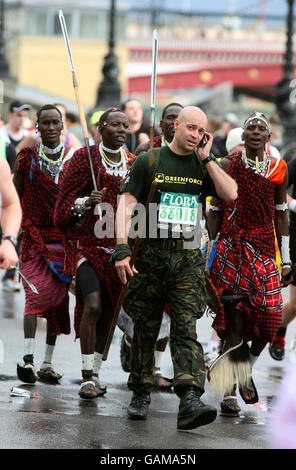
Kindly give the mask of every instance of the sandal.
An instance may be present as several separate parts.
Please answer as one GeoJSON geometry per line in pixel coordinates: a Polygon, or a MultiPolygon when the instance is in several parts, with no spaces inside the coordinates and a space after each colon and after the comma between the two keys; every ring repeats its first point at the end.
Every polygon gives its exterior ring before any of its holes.
{"type": "Polygon", "coordinates": [[[104,395],[107,391],[107,386],[103,384],[99,381],[99,375],[94,373],[92,377],[92,378],[95,383],[96,387],[101,391],[101,394],[99,395],[104,395]]]}
{"type": "Polygon", "coordinates": [[[223,414],[234,416],[237,416],[241,410],[237,402],[237,397],[234,395],[230,395],[228,396],[224,396],[222,402],[220,403],[220,407],[223,414]]]}
{"type": "Polygon", "coordinates": [[[254,404],[258,402],[259,400],[258,394],[253,380],[251,376],[248,384],[244,386],[239,387],[239,392],[242,398],[246,404],[254,404]],[[245,394],[249,392],[253,392],[255,395],[252,399],[248,399],[244,397],[244,393],[245,394]]]}
{"type": "Polygon", "coordinates": [[[164,391],[171,389],[173,385],[173,379],[171,379],[163,377],[162,376],[161,374],[155,374],[154,377],[154,382],[155,388],[159,390],[164,391]]]}
{"type": "Polygon", "coordinates": [[[57,384],[58,382],[62,377],[63,376],[59,374],[54,371],[53,367],[49,365],[49,366],[41,368],[40,369],[37,373],[38,377],[39,380],[43,382],[53,384],[57,384]]]}
{"type": "Polygon", "coordinates": [[[38,377],[35,370],[34,364],[28,363],[26,363],[23,367],[19,364],[17,364],[17,376],[19,380],[25,383],[27,383],[32,384],[36,382],[38,377]]]}
{"type": "Polygon", "coordinates": [[[79,396],[84,399],[92,399],[96,398],[101,395],[104,394],[99,388],[97,388],[95,380],[90,380],[85,382],[81,383],[80,391],[79,392],[79,396]]]}

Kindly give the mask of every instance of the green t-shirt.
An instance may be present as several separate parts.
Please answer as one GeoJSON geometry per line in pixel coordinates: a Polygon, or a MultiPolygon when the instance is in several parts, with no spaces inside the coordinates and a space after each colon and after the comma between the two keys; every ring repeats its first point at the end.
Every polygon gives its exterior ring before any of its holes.
{"type": "MultiPolygon", "coordinates": [[[[152,202],[158,204],[158,211],[153,211],[154,219],[149,213],[149,227],[147,222],[147,235],[150,238],[158,237],[165,238],[189,238],[194,229],[199,229],[202,210],[201,204],[207,196],[217,196],[213,182],[194,153],[185,156],[176,154],[167,146],[160,149],[159,161],[155,173],[155,179],[157,182],[157,189],[152,202]],[[155,230],[156,219],[157,217],[157,232],[151,229],[149,234],[148,228],[153,226],[155,230]]],[[[138,156],[131,167],[121,187],[121,192],[128,192],[134,196],[140,204],[145,205],[150,190],[148,172],[148,152],[138,156]]]]}

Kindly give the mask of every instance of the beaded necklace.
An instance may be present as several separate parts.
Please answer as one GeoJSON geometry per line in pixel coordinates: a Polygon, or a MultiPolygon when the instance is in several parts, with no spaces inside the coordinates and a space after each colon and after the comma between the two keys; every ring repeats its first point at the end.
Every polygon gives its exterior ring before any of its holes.
{"type": "Polygon", "coordinates": [[[40,141],[38,155],[41,159],[44,166],[50,174],[53,177],[57,177],[61,171],[61,170],[63,166],[63,159],[65,151],[65,145],[62,146],[62,150],[60,155],[57,160],[53,160],[47,157],[47,156],[44,151],[44,149],[41,142],[40,141]]]}
{"type": "Polygon", "coordinates": [[[120,153],[121,157],[119,162],[114,162],[108,158],[103,149],[103,146],[102,141],[99,145],[99,151],[101,156],[102,162],[106,170],[106,173],[111,175],[113,176],[117,176],[124,177],[126,173],[127,169],[126,168],[126,163],[125,152],[123,148],[121,146],[119,149],[120,153]]]}
{"type": "Polygon", "coordinates": [[[255,173],[265,177],[271,161],[266,152],[264,152],[264,156],[262,161],[259,161],[257,155],[255,160],[253,160],[247,157],[245,150],[242,153],[242,159],[246,167],[252,169],[255,173]]]}
{"type": "Polygon", "coordinates": [[[63,143],[60,143],[57,147],[53,148],[50,148],[46,146],[43,143],[43,150],[46,154],[47,155],[51,155],[56,154],[61,151],[62,147],[63,147],[63,143]]]}

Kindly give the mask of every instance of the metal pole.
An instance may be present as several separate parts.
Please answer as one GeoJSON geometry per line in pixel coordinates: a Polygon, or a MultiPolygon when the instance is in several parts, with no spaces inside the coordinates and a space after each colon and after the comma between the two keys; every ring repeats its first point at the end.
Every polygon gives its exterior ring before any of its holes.
{"type": "Polygon", "coordinates": [[[97,95],[96,106],[102,109],[113,106],[119,106],[120,102],[121,90],[120,84],[118,78],[119,72],[117,56],[116,56],[114,51],[115,47],[115,30],[116,8],[115,0],[111,0],[109,19],[109,38],[108,42],[109,50],[104,59],[103,72],[103,80],[99,86],[97,95]]]}
{"type": "Polygon", "coordinates": [[[5,4],[4,0],[0,0],[0,76],[3,77],[8,77],[9,75],[9,66],[5,53],[5,48],[4,31],[5,27],[4,22],[5,8],[5,4]]]}
{"type": "Polygon", "coordinates": [[[296,113],[296,103],[294,98],[296,83],[293,79],[293,38],[294,0],[287,0],[288,6],[288,10],[286,24],[287,24],[286,43],[286,47],[283,66],[283,77],[276,87],[276,100],[277,110],[283,126],[283,142],[285,147],[294,141],[295,143],[296,113]]]}

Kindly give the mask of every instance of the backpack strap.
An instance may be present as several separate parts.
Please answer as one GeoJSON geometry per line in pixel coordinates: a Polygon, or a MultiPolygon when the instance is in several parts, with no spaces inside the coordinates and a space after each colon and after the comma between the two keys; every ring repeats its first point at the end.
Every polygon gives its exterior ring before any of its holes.
{"type": "Polygon", "coordinates": [[[200,165],[204,178],[207,173],[207,171],[206,166],[202,163],[202,159],[200,157],[197,151],[195,149],[193,152],[198,160],[200,164],[200,165]]]}
{"type": "Polygon", "coordinates": [[[153,148],[148,150],[147,154],[148,154],[147,168],[146,175],[146,184],[149,189],[151,185],[155,178],[155,175],[159,164],[161,147],[156,147],[158,148],[153,148]]]}

